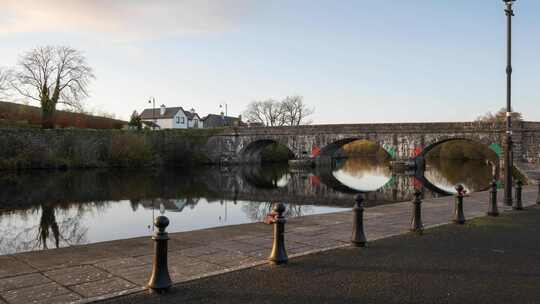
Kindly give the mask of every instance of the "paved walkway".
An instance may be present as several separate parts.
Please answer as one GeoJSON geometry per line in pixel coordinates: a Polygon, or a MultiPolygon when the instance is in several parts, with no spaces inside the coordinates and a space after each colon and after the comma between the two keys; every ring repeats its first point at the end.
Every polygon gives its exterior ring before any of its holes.
{"type": "Polygon", "coordinates": [[[368,248],[346,247],[292,259],[286,267],[276,267],[266,264],[243,270],[175,285],[165,294],[161,295],[143,292],[99,302],[103,304],[175,304],[179,303],[204,304],[278,303],[282,304],[299,303],[318,304],[370,303],[397,304],[414,303],[477,304],[540,303],[540,244],[537,239],[540,228],[540,206],[533,206],[525,212],[514,211],[505,213],[498,218],[484,217],[471,220],[465,225],[444,225],[426,230],[422,236],[411,233],[373,241],[368,248]]]}
{"type": "MultiPolygon", "coordinates": [[[[152,241],[146,237],[37,252],[24,253],[0,257],[0,303],[59,303],[72,302],[85,303],[141,291],[149,278],[152,256],[152,241]]],[[[174,284],[263,264],[270,251],[272,226],[257,223],[171,234],[169,245],[169,269],[174,284]]],[[[351,233],[351,211],[330,214],[309,216],[289,220],[286,229],[286,246],[291,257],[348,246],[351,233]]],[[[369,241],[408,232],[412,204],[407,202],[367,208],[365,214],[365,230],[369,241]]],[[[453,208],[453,198],[447,197],[423,202],[423,219],[426,227],[449,223],[453,208]]],[[[483,216],[487,210],[488,192],[470,194],[465,200],[465,213],[468,218],[483,216]]],[[[534,205],[536,200],[536,185],[524,188],[524,206],[534,205]]]]}

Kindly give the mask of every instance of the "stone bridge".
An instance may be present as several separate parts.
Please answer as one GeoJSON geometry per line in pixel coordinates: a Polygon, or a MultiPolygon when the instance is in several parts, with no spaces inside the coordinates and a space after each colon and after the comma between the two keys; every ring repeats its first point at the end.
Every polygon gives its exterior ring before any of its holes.
{"type": "MultiPolygon", "coordinates": [[[[260,161],[261,152],[268,144],[277,143],[287,146],[297,159],[320,159],[330,158],[344,145],[356,140],[367,140],[375,142],[387,151],[394,160],[408,160],[422,157],[437,145],[450,140],[464,139],[483,144],[489,147],[499,155],[503,153],[505,138],[505,125],[500,123],[462,122],[453,123],[398,123],[376,124],[313,125],[293,127],[271,127],[235,128],[227,129],[209,139],[206,150],[211,161],[222,164],[251,163],[260,161]]],[[[540,122],[515,122],[513,128],[514,153],[513,158],[515,162],[523,162],[536,164],[540,163],[540,122]]]]}

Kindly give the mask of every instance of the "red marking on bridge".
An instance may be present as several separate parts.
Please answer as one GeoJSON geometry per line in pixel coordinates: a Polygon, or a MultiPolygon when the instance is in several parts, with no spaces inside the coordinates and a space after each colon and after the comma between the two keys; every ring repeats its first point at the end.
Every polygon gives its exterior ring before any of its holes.
{"type": "Polygon", "coordinates": [[[311,157],[313,158],[319,155],[321,151],[321,149],[317,146],[314,145],[312,148],[311,153],[311,157]]]}
{"type": "Polygon", "coordinates": [[[317,186],[320,185],[321,181],[321,180],[320,176],[312,175],[313,176],[309,176],[309,178],[311,185],[317,186]]]}
{"type": "Polygon", "coordinates": [[[413,187],[416,189],[422,189],[423,186],[422,182],[415,177],[411,177],[413,178],[413,187]]]}

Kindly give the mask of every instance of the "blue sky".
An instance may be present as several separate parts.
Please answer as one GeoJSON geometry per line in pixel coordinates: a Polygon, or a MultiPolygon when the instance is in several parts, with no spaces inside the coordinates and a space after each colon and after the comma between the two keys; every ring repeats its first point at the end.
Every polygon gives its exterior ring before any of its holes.
{"type": "MultiPolygon", "coordinates": [[[[312,118],[317,123],[403,122],[416,121],[466,121],[505,105],[505,22],[502,0],[399,0],[357,1],[279,0],[270,1],[224,0],[159,0],[153,1],[129,0],[0,0],[4,8],[0,16],[0,66],[13,66],[21,53],[39,45],[68,45],[84,51],[98,78],[92,83],[88,107],[101,109],[127,119],[132,111],[144,109],[149,96],[155,96],[158,103],[173,106],[194,107],[200,114],[219,113],[219,103],[227,102],[230,114],[240,114],[250,101],[299,94],[316,110],[312,118]]],[[[515,5],[514,32],[514,109],[524,113],[526,119],[540,121],[539,101],[540,41],[540,1],[518,0],[515,5]]]]}

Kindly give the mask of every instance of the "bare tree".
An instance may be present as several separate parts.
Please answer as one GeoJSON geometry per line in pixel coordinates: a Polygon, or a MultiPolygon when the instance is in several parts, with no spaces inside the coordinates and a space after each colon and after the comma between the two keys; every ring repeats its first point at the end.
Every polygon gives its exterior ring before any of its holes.
{"type": "Polygon", "coordinates": [[[11,77],[10,71],[4,68],[0,67],[0,99],[5,99],[9,96],[8,91],[9,93],[10,75],[11,77]]]}
{"type": "MultiPolygon", "coordinates": [[[[482,122],[501,122],[501,123],[506,121],[506,108],[501,108],[500,110],[494,113],[490,112],[478,117],[476,120],[482,122]]],[[[518,112],[512,112],[512,120],[515,121],[522,121],[523,117],[522,113],[518,112]]]]}
{"type": "Polygon", "coordinates": [[[263,101],[254,101],[249,104],[247,109],[244,114],[250,122],[255,122],[264,124],[266,126],[297,126],[303,124],[308,124],[312,122],[306,120],[306,118],[314,113],[313,109],[306,106],[303,101],[303,96],[293,96],[287,97],[282,101],[280,102],[270,99],[263,101]]]}
{"type": "Polygon", "coordinates": [[[289,96],[284,99],[281,103],[282,108],[285,122],[286,125],[292,126],[296,126],[304,124],[309,124],[312,122],[305,119],[314,113],[314,109],[306,106],[303,101],[303,97],[297,95],[295,96],[289,96]]]}
{"type": "Polygon", "coordinates": [[[57,47],[47,46],[36,48],[23,55],[20,59],[13,84],[14,89],[23,96],[40,102],[42,110],[42,128],[54,128],[54,116],[57,104],[61,104],[71,107],[80,107],[80,103],[84,98],[88,96],[88,87],[89,83],[94,77],[91,67],[87,64],[86,59],[82,53],[72,48],[63,46],[57,47]]]}
{"type": "Polygon", "coordinates": [[[283,109],[281,103],[271,99],[263,101],[254,101],[249,104],[247,109],[244,114],[250,122],[254,122],[261,123],[267,126],[283,126],[285,123],[285,118],[283,109]]]}

